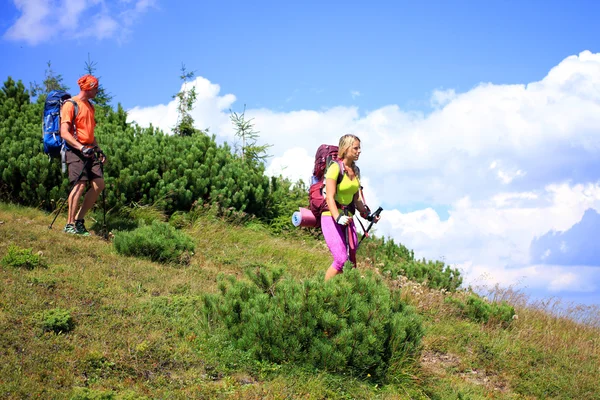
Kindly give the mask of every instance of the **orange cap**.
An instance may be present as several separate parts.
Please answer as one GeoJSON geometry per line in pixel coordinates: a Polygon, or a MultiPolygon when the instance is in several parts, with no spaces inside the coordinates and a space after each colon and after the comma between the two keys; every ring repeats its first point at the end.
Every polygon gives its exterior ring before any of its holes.
{"type": "Polygon", "coordinates": [[[93,76],[88,74],[83,76],[78,80],[78,84],[81,90],[88,91],[86,90],[91,90],[98,87],[98,80],[97,78],[93,76]]]}

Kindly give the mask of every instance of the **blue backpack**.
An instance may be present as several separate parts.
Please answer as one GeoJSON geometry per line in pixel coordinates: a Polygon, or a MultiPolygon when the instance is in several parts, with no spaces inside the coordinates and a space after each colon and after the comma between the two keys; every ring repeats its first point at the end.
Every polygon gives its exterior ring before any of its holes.
{"type": "Polygon", "coordinates": [[[42,127],[43,139],[43,145],[44,153],[52,157],[57,157],[64,153],[66,144],[60,133],[61,124],[60,117],[60,111],[63,104],[68,101],[74,105],[74,109],[73,122],[78,112],[78,104],[72,99],[70,94],[62,90],[56,90],[50,92],[47,97],[45,102],[42,127]]]}

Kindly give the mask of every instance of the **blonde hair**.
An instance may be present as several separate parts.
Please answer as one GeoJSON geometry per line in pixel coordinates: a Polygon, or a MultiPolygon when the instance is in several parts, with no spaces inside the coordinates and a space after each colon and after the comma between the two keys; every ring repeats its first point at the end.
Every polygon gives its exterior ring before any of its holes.
{"type": "Polygon", "coordinates": [[[347,151],[352,147],[355,140],[357,140],[360,144],[360,139],[355,135],[350,134],[346,134],[340,138],[338,148],[338,158],[340,159],[344,159],[344,157],[347,151]]]}
{"type": "MultiPolygon", "coordinates": [[[[338,148],[338,159],[343,160],[346,153],[353,145],[355,140],[360,143],[360,139],[355,135],[350,134],[346,134],[340,138],[338,148]]],[[[360,177],[360,171],[358,167],[354,162],[351,166],[356,176],[360,177]]]]}

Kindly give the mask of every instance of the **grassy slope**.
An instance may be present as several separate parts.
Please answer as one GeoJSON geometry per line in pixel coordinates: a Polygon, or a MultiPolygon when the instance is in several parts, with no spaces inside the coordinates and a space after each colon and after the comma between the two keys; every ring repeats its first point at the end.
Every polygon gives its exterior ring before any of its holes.
{"type": "MultiPolygon", "coordinates": [[[[118,398],[310,398],[339,398],[526,399],[545,398],[600,399],[600,329],[549,316],[544,308],[527,306],[520,296],[509,292],[497,293],[515,303],[519,317],[506,329],[492,325],[483,325],[459,319],[444,299],[447,295],[407,281],[389,282],[392,287],[401,289],[404,297],[422,311],[426,328],[423,355],[417,368],[394,384],[384,386],[288,365],[282,366],[253,362],[205,332],[206,322],[200,312],[170,313],[178,298],[187,300],[216,290],[216,276],[220,272],[242,276],[245,266],[255,263],[282,265],[296,279],[323,273],[329,263],[329,253],[322,242],[276,237],[256,226],[243,228],[208,219],[199,221],[190,231],[198,247],[189,267],[175,267],[119,256],[110,244],[97,237],[83,238],[68,236],[60,232],[61,218],[53,231],[48,231],[49,216],[37,210],[0,204],[0,258],[12,244],[42,252],[49,265],[48,269],[20,270],[2,267],[0,283],[0,398],[69,398],[79,387],[88,387],[100,393],[113,393],[118,398]],[[36,323],[36,313],[54,308],[69,309],[76,320],[76,328],[69,334],[43,333],[36,323]]],[[[370,265],[359,263],[359,268],[374,268],[370,265]]]]}

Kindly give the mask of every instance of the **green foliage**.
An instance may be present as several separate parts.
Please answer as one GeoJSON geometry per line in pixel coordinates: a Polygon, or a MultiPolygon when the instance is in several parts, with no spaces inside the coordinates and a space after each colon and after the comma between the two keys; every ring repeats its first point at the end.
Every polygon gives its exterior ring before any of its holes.
{"type": "Polygon", "coordinates": [[[230,339],[235,346],[247,352],[256,359],[280,364],[289,362],[305,364],[316,368],[339,373],[349,373],[362,377],[371,377],[378,380],[385,379],[389,368],[397,370],[410,363],[418,353],[423,332],[420,320],[414,310],[402,302],[398,292],[392,293],[380,279],[368,272],[363,275],[355,269],[346,269],[344,273],[327,282],[320,276],[301,282],[291,279],[284,279],[282,269],[267,270],[256,266],[246,272],[252,282],[221,278],[219,285],[220,294],[207,297],[208,308],[225,324],[230,339]]]}
{"type": "Polygon", "coordinates": [[[104,378],[111,376],[116,367],[115,363],[109,360],[103,355],[96,352],[92,352],[78,362],[78,369],[82,370],[86,377],[89,383],[94,383],[104,378]]]}
{"type": "Polygon", "coordinates": [[[97,68],[97,62],[91,60],[89,53],[88,54],[88,59],[85,63],[84,69],[86,74],[93,75],[98,78],[99,82],[98,90],[96,95],[93,101],[95,105],[95,115],[97,120],[101,120],[105,118],[109,115],[112,110],[110,106],[111,101],[113,96],[107,92],[105,87],[102,82],[101,76],[98,76],[96,72],[97,68]]]}
{"type": "Polygon", "coordinates": [[[392,238],[387,239],[376,237],[369,237],[364,240],[360,247],[361,255],[363,255],[377,261],[379,263],[389,264],[391,265],[414,260],[414,252],[401,244],[396,244],[392,238]]]}
{"type": "MultiPolygon", "coordinates": [[[[22,108],[27,106],[30,101],[30,96],[28,92],[20,79],[17,83],[9,76],[7,80],[4,84],[0,93],[0,103],[7,102],[9,106],[13,106],[17,111],[22,111],[22,108]]],[[[11,111],[7,109],[6,112],[11,111]]]]}
{"type": "Polygon", "coordinates": [[[180,79],[183,81],[182,90],[172,97],[177,98],[178,106],[177,104],[178,120],[176,125],[174,128],[174,133],[183,136],[189,136],[196,132],[193,118],[190,113],[193,108],[197,95],[195,86],[188,90],[187,85],[188,81],[194,77],[195,73],[193,72],[187,72],[185,65],[182,63],[180,79]]]}
{"type": "Polygon", "coordinates": [[[390,275],[394,279],[401,275],[419,283],[426,282],[430,288],[439,289],[444,289],[448,291],[455,291],[462,283],[462,278],[458,269],[451,268],[440,261],[420,260],[415,260],[413,251],[400,244],[396,244],[393,239],[376,238],[364,239],[359,250],[361,256],[368,258],[386,275],[390,275]]]}
{"type": "Polygon", "coordinates": [[[0,153],[0,195],[3,199],[26,205],[36,206],[43,205],[50,207],[55,204],[68,185],[67,179],[62,177],[60,171],[60,163],[56,162],[50,163],[47,156],[43,154],[41,139],[41,129],[43,106],[46,96],[39,96],[37,103],[30,104],[28,94],[21,82],[16,83],[9,77],[0,93],[0,153]]]}
{"type": "Polygon", "coordinates": [[[67,333],[73,330],[75,326],[75,322],[71,315],[70,311],[59,308],[48,310],[37,314],[39,326],[41,327],[44,332],[67,333]]]}
{"type": "Polygon", "coordinates": [[[280,177],[271,177],[270,186],[271,195],[268,203],[266,209],[270,211],[266,218],[270,221],[269,226],[272,232],[277,234],[281,233],[296,234],[300,233],[304,230],[294,227],[291,221],[291,216],[293,212],[298,210],[299,207],[306,207],[308,204],[308,189],[302,180],[294,184],[288,179],[280,177]]]}
{"type": "Polygon", "coordinates": [[[156,221],[164,222],[167,218],[163,211],[161,210],[159,206],[153,205],[141,205],[137,203],[134,203],[130,206],[125,206],[121,208],[120,212],[122,216],[128,218],[134,222],[138,225],[142,224],[149,225],[156,221]]]}
{"type": "Polygon", "coordinates": [[[6,254],[0,262],[0,264],[6,267],[21,268],[31,270],[35,268],[47,268],[47,263],[42,256],[38,254],[34,254],[31,248],[27,249],[23,249],[15,245],[10,245],[6,254]]]}
{"type": "Polygon", "coordinates": [[[51,61],[47,61],[47,68],[45,71],[45,77],[41,86],[36,82],[30,83],[30,88],[31,96],[38,96],[43,94],[47,95],[50,91],[57,90],[63,90],[68,91],[69,88],[63,82],[63,78],[61,74],[56,74],[52,68],[51,61]]]}
{"type": "Polygon", "coordinates": [[[242,160],[252,165],[263,164],[268,157],[267,150],[272,145],[256,145],[259,137],[259,132],[254,130],[253,118],[248,120],[245,117],[245,105],[243,113],[239,114],[230,110],[230,119],[234,126],[236,137],[241,140],[241,144],[239,147],[239,153],[241,156],[242,160]]]}
{"type": "Polygon", "coordinates": [[[134,392],[130,391],[126,391],[123,393],[116,393],[110,390],[105,391],[103,390],[97,390],[86,388],[81,387],[74,390],[70,400],[147,400],[148,397],[141,395],[139,395],[134,392]]]}
{"type": "Polygon", "coordinates": [[[459,314],[460,315],[475,322],[482,323],[495,322],[507,327],[512,321],[515,314],[514,307],[505,302],[498,303],[494,302],[489,302],[485,299],[474,294],[470,294],[465,301],[455,297],[447,297],[445,301],[456,306],[459,314]]]}
{"type": "Polygon", "coordinates": [[[130,232],[115,232],[114,245],[117,252],[124,255],[140,257],[163,263],[167,263],[188,264],[190,257],[194,250],[195,246],[191,238],[184,233],[163,222],[153,221],[151,225],[145,225],[130,232]]]}
{"type": "MultiPolygon", "coordinates": [[[[250,167],[233,155],[227,143],[219,147],[213,137],[197,132],[190,136],[180,137],[168,135],[152,127],[147,128],[126,124],[127,114],[119,104],[117,111],[109,109],[106,116],[96,113],[99,120],[96,130],[96,138],[107,155],[108,161],[104,168],[106,185],[106,200],[108,209],[116,209],[136,203],[143,205],[157,205],[167,216],[176,211],[189,211],[194,203],[218,203],[225,209],[232,208],[262,217],[270,212],[264,207],[269,201],[270,193],[269,180],[264,174],[264,165],[250,167]]],[[[25,205],[53,209],[61,197],[65,196],[69,186],[66,176],[61,175],[59,161],[51,161],[43,154],[40,137],[44,96],[39,97],[37,103],[31,104],[24,86],[9,79],[0,95],[0,198],[25,205]]]]}
{"type": "Polygon", "coordinates": [[[87,388],[76,388],[73,394],[70,398],[70,400],[117,400],[115,393],[111,391],[107,391],[95,390],[87,388]]]}

